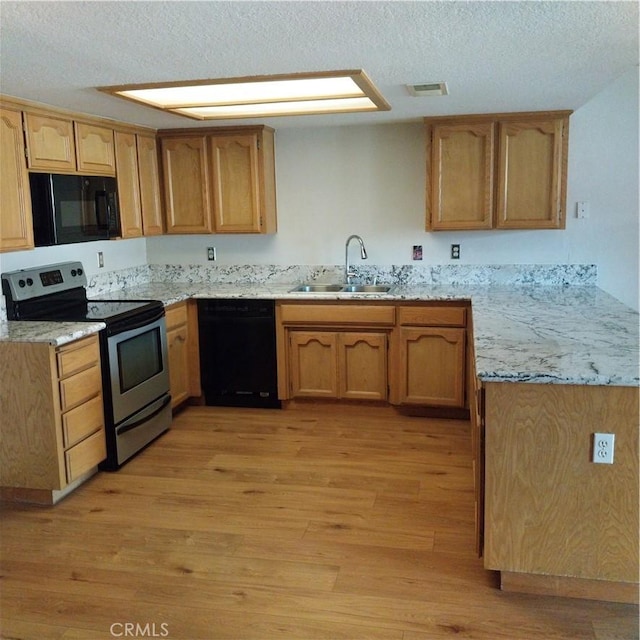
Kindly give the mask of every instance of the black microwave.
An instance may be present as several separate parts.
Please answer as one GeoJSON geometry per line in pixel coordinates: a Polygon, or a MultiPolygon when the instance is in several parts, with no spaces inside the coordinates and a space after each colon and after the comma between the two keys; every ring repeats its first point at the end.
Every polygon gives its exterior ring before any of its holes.
{"type": "Polygon", "coordinates": [[[32,203],[34,234],[35,247],[110,239],[120,235],[120,226],[116,178],[110,177],[31,173],[29,177],[32,203]]]}

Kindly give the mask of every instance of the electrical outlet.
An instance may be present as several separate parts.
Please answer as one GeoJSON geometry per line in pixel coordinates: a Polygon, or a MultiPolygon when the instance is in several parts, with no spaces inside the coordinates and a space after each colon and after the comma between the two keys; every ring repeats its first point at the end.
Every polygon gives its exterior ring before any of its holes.
{"type": "Polygon", "coordinates": [[[584,201],[576,203],[576,218],[581,219],[585,219],[589,218],[589,203],[584,201]]]}
{"type": "Polygon", "coordinates": [[[460,259],[460,245],[458,244],[451,244],[451,259],[460,259]]]}
{"type": "Polygon", "coordinates": [[[592,462],[604,464],[613,464],[614,456],[614,446],[615,434],[599,433],[593,433],[593,447],[592,462]]]}
{"type": "Polygon", "coordinates": [[[413,245],[412,255],[412,259],[415,260],[422,260],[423,258],[423,250],[422,245],[413,245]]]}
{"type": "Polygon", "coordinates": [[[100,251],[98,252],[97,253],[98,267],[101,268],[105,267],[104,266],[104,258],[103,253],[104,252],[100,251]]]}
{"type": "Polygon", "coordinates": [[[207,259],[210,261],[215,261],[217,256],[216,255],[216,248],[214,247],[208,247],[207,250],[207,259]]]}

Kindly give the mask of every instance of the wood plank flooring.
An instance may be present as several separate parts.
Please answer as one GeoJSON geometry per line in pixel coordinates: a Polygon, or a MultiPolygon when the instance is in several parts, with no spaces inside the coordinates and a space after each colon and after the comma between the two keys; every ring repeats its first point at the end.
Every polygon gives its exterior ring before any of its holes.
{"type": "Polygon", "coordinates": [[[54,507],[3,505],[1,527],[0,635],[6,639],[48,640],[159,637],[174,639],[431,640],[454,637],[493,640],[638,639],[636,606],[504,593],[497,588],[497,577],[474,556],[473,497],[469,423],[400,416],[389,408],[300,405],[283,411],[271,410],[188,407],[175,417],[173,428],[116,473],[101,473],[54,507]]]}

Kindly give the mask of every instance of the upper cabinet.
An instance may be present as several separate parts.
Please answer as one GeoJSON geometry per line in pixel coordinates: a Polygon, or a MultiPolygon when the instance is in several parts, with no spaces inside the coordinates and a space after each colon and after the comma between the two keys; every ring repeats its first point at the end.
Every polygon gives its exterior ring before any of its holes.
{"type": "Polygon", "coordinates": [[[75,122],[77,158],[77,168],[80,173],[107,175],[115,175],[114,133],[112,129],[96,125],[75,122]]]}
{"type": "Polygon", "coordinates": [[[161,141],[167,233],[273,233],[277,230],[276,212],[274,134],[272,129],[263,126],[226,129],[160,131],[161,141]]]}
{"type": "Polygon", "coordinates": [[[158,168],[157,148],[154,136],[117,130],[115,134],[115,152],[122,238],[129,238],[161,234],[163,230],[158,168]]]}
{"type": "Polygon", "coordinates": [[[565,213],[569,119],[570,111],[455,116],[425,119],[427,145],[426,230],[529,229],[561,229],[565,227],[565,213]]]}
{"type": "Polygon", "coordinates": [[[6,251],[30,249],[34,246],[31,212],[31,203],[28,174],[25,159],[25,148],[22,127],[21,112],[0,108],[0,174],[1,178],[0,199],[0,251],[6,251]]]}
{"type": "Polygon", "coordinates": [[[159,166],[156,139],[154,134],[136,134],[137,155],[143,228],[144,235],[160,235],[164,230],[159,179],[159,166]]]}
{"type": "Polygon", "coordinates": [[[69,118],[52,114],[45,114],[25,112],[24,117],[27,146],[28,166],[29,170],[57,173],[78,173],[92,175],[115,175],[114,133],[110,128],[82,122],[75,122],[69,118]]]}
{"type": "Polygon", "coordinates": [[[207,140],[205,136],[183,136],[183,137],[161,139],[162,163],[167,233],[184,234],[194,233],[198,234],[211,233],[213,229],[210,204],[209,167],[207,148],[207,140]]]}
{"type": "Polygon", "coordinates": [[[25,130],[28,153],[28,167],[32,170],[56,172],[68,172],[76,170],[76,157],[74,133],[72,120],[61,117],[24,113],[25,130]]]}

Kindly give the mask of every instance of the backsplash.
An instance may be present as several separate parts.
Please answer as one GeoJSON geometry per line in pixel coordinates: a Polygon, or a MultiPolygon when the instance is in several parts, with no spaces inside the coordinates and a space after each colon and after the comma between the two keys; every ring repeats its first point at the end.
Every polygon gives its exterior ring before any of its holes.
{"type": "MultiPolygon", "coordinates": [[[[375,265],[355,264],[352,269],[358,274],[353,282],[368,283],[376,282],[397,285],[430,284],[457,285],[509,285],[592,286],[597,284],[597,265],[426,265],[422,266],[406,265],[375,265]]],[[[342,282],[344,277],[344,267],[339,265],[155,265],[143,265],[126,269],[105,272],[89,277],[88,296],[105,295],[110,292],[154,282],[207,284],[212,283],[298,283],[311,281],[326,282],[342,282]]],[[[7,319],[5,298],[3,294],[0,298],[0,322],[7,319]]]]}

